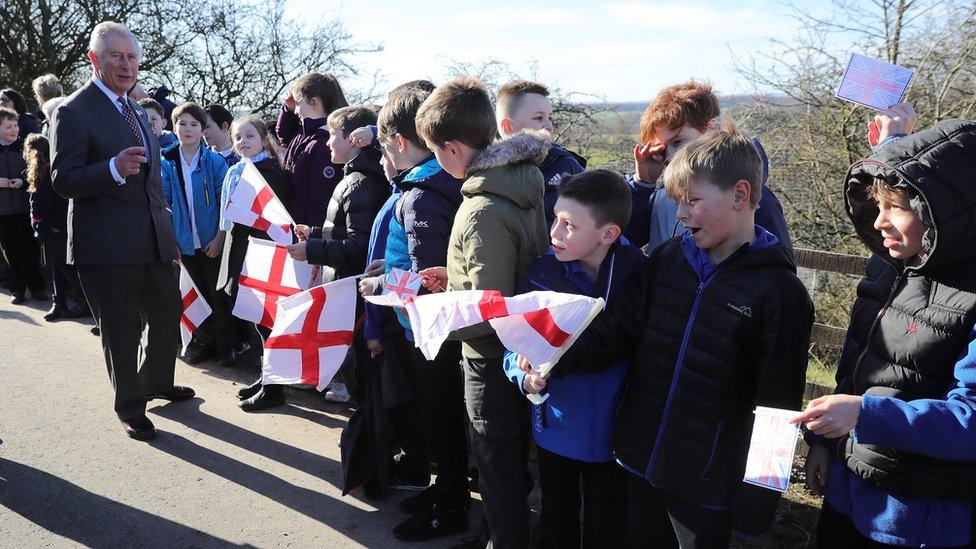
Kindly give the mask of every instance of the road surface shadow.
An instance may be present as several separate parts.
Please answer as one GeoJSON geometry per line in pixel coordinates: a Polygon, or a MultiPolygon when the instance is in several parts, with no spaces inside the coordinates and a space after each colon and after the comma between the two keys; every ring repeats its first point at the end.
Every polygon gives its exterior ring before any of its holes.
{"type": "MultiPolygon", "coordinates": [[[[237,545],[193,528],[91,492],[44,471],[16,462],[0,458],[0,505],[48,531],[87,547],[147,547],[154,546],[205,547],[254,547],[249,545],[237,545]]],[[[28,546],[39,546],[36,540],[21,540],[28,546]]]]}

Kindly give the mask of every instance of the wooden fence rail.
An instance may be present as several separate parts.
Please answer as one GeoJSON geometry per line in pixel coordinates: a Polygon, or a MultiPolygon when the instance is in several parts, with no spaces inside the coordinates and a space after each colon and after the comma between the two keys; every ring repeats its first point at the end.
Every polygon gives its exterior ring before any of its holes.
{"type": "MultiPolygon", "coordinates": [[[[865,272],[867,257],[808,249],[796,248],[794,254],[797,266],[814,270],[862,276],[865,272]]],[[[828,347],[842,347],[845,339],[846,328],[837,327],[815,322],[811,335],[811,343],[828,347]]]]}

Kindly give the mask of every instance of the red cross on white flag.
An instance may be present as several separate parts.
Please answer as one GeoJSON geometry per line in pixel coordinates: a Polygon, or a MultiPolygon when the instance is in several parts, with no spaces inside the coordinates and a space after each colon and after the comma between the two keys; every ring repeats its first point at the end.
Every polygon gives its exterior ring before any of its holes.
{"type": "Polygon", "coordinates": [[[293,244],[293,221],[286,209],[253,163],[246,161],[246,165],[234,190],[229,197],[227,206],[224,212],[224,217],[236,223],[259,229],[265,231],[271,239],[280,244],[293,244]]]}
{"type": "Polygon", "coordinates": [[[496,291],[483,291],[474,290],[437,293],[401,300],[393,293],[381,296],[367,296],[366,300],[375,304],[405,308],[408,314],[416,345],[430,361],[436,356],[440,347],[452,331],[488,321],[503,345],[509,350],[524,355],[536,370],[546,375],[562,355],[604,307],[604,299],[549,291],[528,293],[506,298],[496,291]]]}
{"type": "Polygon", "coordinates": [[[248,247],[239,281],[239,289],[232,313],[236,317],[256,323],[269,328],[273,327],[279,298],[294,295],[308,288],[312,282],[312,267],[305,262],[296,261],[290,257],[285,246],[270,241],[249,237],[248,247]]]}
{"type": "Polygon", "coordinates": [[[422,283],[423,277],[419,274],[411,271],[395,268],[391,268],[391,270],[384,279],[383,294],[392,293],[396,294],[402,300],[417,296],[422,283]]]}
{"type": "Polygon", "coordinates": [[[356,277],[349,277],[315,287],[279,301],[277,317],[272,331],[264,346],[262,382],[266,384],[304,384],[314,386],[321,391],[327,387],[343,362],[353,338],[357,290],[356,277]]]}
{"type": "Polygon", "coordinates": [[[798,426],[787,421],[798,413],[794,411],[758,406],[754,412],[755,417],[744,477],[744,482],[784,493],[788,490],[797,438],[798,426]]]}
{"type": "Polygon", "coordinates": [[[185,267],[181,264],[180,271],[180,280],[179,284],[182,300],[182,311],[180,321],[180,332],[182,347],[182,353],[186,352],[187,347],[191,341],[193,332],[210,316],[212,310],[208,303],[203,299],[185,267]]]}

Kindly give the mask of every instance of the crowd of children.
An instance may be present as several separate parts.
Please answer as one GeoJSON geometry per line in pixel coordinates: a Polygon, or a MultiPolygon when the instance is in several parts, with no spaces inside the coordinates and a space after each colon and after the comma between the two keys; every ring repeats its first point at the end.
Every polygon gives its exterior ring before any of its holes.
{"type": "MultiPolygon", "coordinates": [[[[400,541],[423,541],[477,530],[469,546],[540,547],[727,547],[733,535],[757,536],[769,529],[780,494],[742,482],[756,405],[796,410],[810,445],[807,466],[809,486],[826,494],[818,534],[819,547],[973,547],[976,482],[976,284],[976,122],[948,121],[912,135],[916,116],[902,104],[872,120],[874,155],[852,166],[843,189],[855,231],[873,255],[860,286],[838,372],[837,394],[815,400],[800,413],[814,308],[797,272],[781,202],[767,186],[770,162],[761,144],[721,118],[719,101],[709,85],[694,80],[665,88],[644,111],[633,174],[586,168],[586,160],[553,141],[553,108],[545,85],[522,80],[505,84],[493,100],[482,82],[467,76],[437,86],[422,79],[392,89],[382,109],[348,103],[335,76],[310,72],[297,80],[284,97],[276,122],[251,114],[235,118],[225,106],[185,103],[168,110],[151,97],[139,99],[160,146],[163,183],[183,264],[213,311],[182,358],[192,364],[213,356],[221,367],[239,365],[258,354],[270,330],[231,316],[249,237],[267,238],[265,231],[230,222],[223,213],[246,165],[254,165],[297,223],[290,256],[321,268],[325,280],[361,274],[360,294],[377,294],[392,268],[420,273],[427,291],[496,290],[507,296],[538,290],[602,297],[608,304],[557,363],[551,378],[540,376],[523,357],[506,350],[487,322],[457,331],[431,361],[414,346],[410,320],[401,312],[359,302],[354,343],[329,396],[356,406],[341,440],[345,488],[382,500],[396,487],[419,490],[399,503],[406,516],[392,531],[400,541]],[[542,518],[533,537],[527,495],[534,485],[528,457],[537,456],[542,518]],[[485,518],[472,528],[467,519],[474,485],[480,493],[485,518]],[[530,405],[526,395],[547,393],[543,403],[530,405]]],[[[13,303],[47,299],[40,258],[53,277],[54,303],[45,320],[82,316],[88,309],[74,268],[65,261],[69,202],[52,191],[48,145],[18,92],[2,90],[0,110],[0,244],[13,303]]],[[[284,405],[285,387],[259,381],[238,392],[244,412],[284,405]]],[[[34,91],[49,120],[61,95],[45,75],[34,91]]]]}

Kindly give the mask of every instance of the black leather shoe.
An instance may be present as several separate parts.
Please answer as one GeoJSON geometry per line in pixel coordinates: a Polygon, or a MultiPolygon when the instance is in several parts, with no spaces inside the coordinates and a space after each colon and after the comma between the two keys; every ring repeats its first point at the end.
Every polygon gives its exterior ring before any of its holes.
{"type": "MultiPolygon", "coordinates": [[[[415,515],[428,512],[434,505],[436,496],[435,493],[435,486],[431,485],[417,494],[408,497],[400,501],[399,506],[402,511],[412,515],[415,515]]],[[[471,505],[469,494],[465,494],[465,500],[462,507],[465,511],[469,510],[471,505]]]]}
{"type": "Polygon", "coordinates": [[[246,400],[252,397],[260,391],[262,387],[262,382],[260,377],[255,382],[250,385],[239,390],[237,394],[239,400],[246,400]]]}
{"type": "Polygon", "coordinates": [[[147,401],[155,399],[161,399],[171,401],[185,401],[191,399],[195,396],[195,391],[188,387],[178,386],[174,386],[165,392],[150,394],[145,397],[147,401]]]}
{"type": "Polygon", "coordinates": [[[48,322],[52,322],[61,318],[67,317],[67,310],[63,307],[61,305],[55,304],[43,317],[44,320],[48,322]]]}
{"type": "Polygon", "coordinates": [[[93,336],[100,337],[100,328],[97,326],[95,326],[91,328],[90,332],[93,336]]]}
{"type": "Polygon", "coordinates": [[[156,429],[150,420],[143,415],[142,417],[129,420],[121,420],[122,427],[128,436],[133,439],[143,441],[154,439],[157,435],[156,429]]]}
{"type": "Polygon", "coordinates": [[[438,538],[462,533],[468,529],[467,513],[461,508],[449,509],[436,506],[425,513],[410,518],[397,525],[393,531],[396,538],[403,541],[415,542],[432,540],[438,538]]]}
{"type": "Polygon", "coordinates": [[[15,305],[19,304],[24,303],[25,299],[25,297],[24,293],[13,293],[10,300],[11,304],[15,304],[15,305]]]}
{"type": "Polygon", "coordinates": [[[252,412],[270,408],[279,407],[285,405],[285,398],[283,392],[279,390],[268,390],[262,386],[257,393],[240,403],[240,408],[246,412],[252,412]]]}
{"type": "Polygon", "coordinates": [[[199,346],[195,345],[190,345],[187,350],[180,358],[185,363],[193,365],[198,364],[208,359],[213,353],[213,349],[212,345],[199,346]]]}

